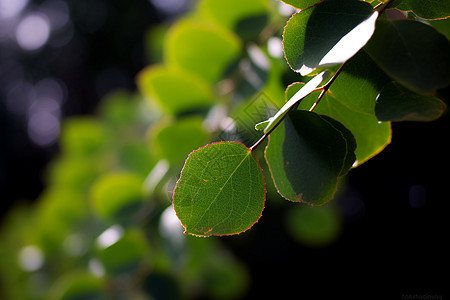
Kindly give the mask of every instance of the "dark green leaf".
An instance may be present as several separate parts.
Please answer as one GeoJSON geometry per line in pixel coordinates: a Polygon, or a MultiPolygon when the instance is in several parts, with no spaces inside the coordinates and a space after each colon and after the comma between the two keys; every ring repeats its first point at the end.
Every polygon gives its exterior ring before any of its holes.
{"type": "Polygon", "coordinates": [[[350,0],[344,1],[324,1],[311,8],[294,15],[289,21],[284,30],[283,39],[285,57],[291,68],[302,75],[307,75],[319,67],[329,66],[345,62],[362,48],[366,43],[373,33],[375,23],[378,13],[373,11],[371,5],[365,2],[350,0]]]}
{"type": "Polygon", "coordinates": [[[174,192],[173,203],[177,215],[184,227],[186,233],[199,236],[224,235],[238,234],[250,228],[260,217],[265,203],[265,182],[259,163],[250,150],[242,144],[235,142],[222,142],[208,145],[191,153],[186,161],[174,192]]]}
{"type": "Polygon", "coordinates": [[[266,149],[265,156],[270,168],[271,174],[278,191],[283,197],[291,201],[313,204],[322,204],[332,199],[336,190],[338,177],[347,172],[355,160],[354,152],[356,144],[350,132],[341,124],[325,116],[321,116],[311,112],[303,111],[291,111],[284,122],[269,135],[269,143],[266,149]]]}
{"type": "Polygon", "coordinates": [[[381,121],[432,121],[438,119],[446,109],[445,103],[439,99],[432,96],[424,96],[409,90],[397,83],[393,82],[384,87],[379,96],[375,109],[377,118],[381,121]]]}
{"type": "Polygon", "coordinates": [[[390,21],[386,20],[378,20],[376,30],[372,38],[366,46],[368,53],[373,59],[385,72],[398,81],[411,89],[420,93],[431,94],[435,93],[437,88],[444,87],[450,83],[450,43],[446,37],[432,27],[421,22],[409,20],[390,21]]]}
{"type": "Polygon", "coordinates": [[[421,18],[430,20],[439,19],[444,19],[450,17],[450,1],[444,0],[402,0],[400,4],[396,8],[401,10],[408,11],[412,11],[416,15],[421,18]]]}
{"type": "Polygon", "coordinates": [[[151,101],[153,100],[169,114],[177,114],[198,108],[203,108],[209,106],[213,103],[213,93],[211,87],[205,80],[190,72],[161,66],[152,66],[141,71],[136,79],[140,90],[147,99],[151,101]]]}
{"type": "Polygon", "coordinates": [[[240,52],[241,48],[241,40],[231,32],[223,28],[214,26],[208,23],[189,21],[181,21],[172,27],[167,36],[166,42],[165,55],[166,61],[172,66],[182,68],[190,71],[198,75],[211,82],[215,82],[220,79],[229,65],[236,59],[240,52]]]}

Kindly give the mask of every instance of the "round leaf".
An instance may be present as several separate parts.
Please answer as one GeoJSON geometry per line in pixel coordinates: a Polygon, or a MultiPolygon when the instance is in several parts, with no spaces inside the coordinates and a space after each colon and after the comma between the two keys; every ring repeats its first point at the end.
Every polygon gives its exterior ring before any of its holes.
{"type": "Polygon", "coordinates": [[[376,30],[372,38],[366,46],[368,53],[379,66],[388,74],[395,79],[409,88],[420,93],[431,94],[435,93],[436,89],[444,87],[450,83],[450,42],[445,36],[432,27],[421,22],[409,20],[390,21],[386,20],[378,20],[376,30]]]}
{"type": "Polygon", "coordinates": [[[285,56],[287,61],[293,70],[303,75],[307,75],[319,67],[329,66],[345,62],[363,47],[373,33],[375,23],[378,13],[373,11],[371,5],[360,1],[347,0],[345,1],[324,1],[311,8],[302,11],[291,18],[285,28],[283,35],[283,40],[285,56]]]}
{"type": "Polygon", "coordinates": [[[168,34],[165,46],[165,56],[166,60],[170,65],[188,70],[198,75],[211,82],[216,82],[221,78],[227,68],[237,57],[241,49],[241,41],[233,33],[222,28],[213,26],[209,23],[196,22],[192,21],[181,21],[172,27],[168,34]]]}
{"type": "Polygon", "coordinates": [[[354,153],[356,146],[353,136],[343,125],[325,116],[320,116],[315,113],[304,111],[292,111],[280,126],[275,129],[269,136],[269,142],[265,152],[265,156],[270,169],[273,180],[278,191],[283,197],[291,201],[313,204],[322,204],[332,199],[336,190],[338,177],[346,173],[356,159],[354,153]]]}
{"type": "Polygon", "coordinates": [[[259,163],[252,153],[245,145],[235,142],[221,142],[208,145],[191,153],[186,161],[174,192],[173,202],[176,213],[187,233],[199,236],[224,235],[238,234],[250,228],[260,218],[265,202],[265,185],[263,173],[259,163]]]}
{"type": "Polygon", "coordinates": [[[91,189],[91,199],[94,208],[98,215],[104,218],[122,221],[129,220],[137,211],[140,207],[143,201],[143,182],[142,178],[134,174],[122,173],[106,174],[95,182],[91,189]]]}
{"type": "Polygon", "coordinates": [[[213,103],[213,94],[211,88],[208,83],[201,78],[190,72],[161,66],[152,66],[141,71],[137,78],[137,83],[144,96],[149,100],[153,100],[159,104],[167,113],[174,114],[179,114],[185,111],[207,107],[213,103]]]}
{"type": "Polygon", "coordinates": [[[397,83],[393,82],[384,87],[379,96],[375,109],[377,118],[381,121],[432,121],[438,119],[446,109],[445,103],[439,99],[432,96],[426,96],[418,94],[407,89],[397,83]]]}

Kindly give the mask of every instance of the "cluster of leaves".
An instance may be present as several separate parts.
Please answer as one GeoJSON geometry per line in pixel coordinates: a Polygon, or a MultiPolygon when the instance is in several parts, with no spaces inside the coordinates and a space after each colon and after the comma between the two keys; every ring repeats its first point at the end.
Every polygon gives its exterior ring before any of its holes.
{"type": "Polygon", "coordinates": [[[283,1],[300,10],[289,19],[283,33],[283,49],[286,60],[292,70],[303,76],[315,76],[310,79],[302,78],[308,83],[294,82],[286,90],[286,103],[268,120],[256,124],[255,128],[264,131],[262,138],[252,146],[229,142],[208,145],[190,154],[186,162],[174,192],[174,207],[187,233],[200,236],[237,234],[248,229],[260,218],[265,203],[265,183],[263,173],[253,151],[269,138],[265,151],[265,158],[278,193],[288,200],[315,205],[326,203],[334,197],[339,179],[349,171],[379,153],[391,140],[390,121],[431,121],[440,117],[446,109],[445,103],[437,97],[438,90],[450,84],[450,46],[448,38],[423,19],[446,19],[450,13],[448,3],[429,1],[388,1],[375,7],[365,1],[328,1],[283,1]],[[385,14],[388,7],[399,9],[385,14]],[[413,11],[410,16],[400,10],[413,11]]]}
{"type": "MultiPolygon", "coordinates": [[[[149,38],[152,45],[163,44],[160,62],[143,70],[136,78],[141,95],[119,92],[105,99],[99,109],[99,117],[78,117],[65,121],[61,133],[61,154],[50,166],[47,175],[47,188],[40,198],[36,207],[19,206],[10,214],[1,236],[0,275],[5,284],[2,291],[7,299],[171,299],[195,297],[230,298],[244,292],[249,277],[241,264],[214,239],[199,239],[184,235],[177,216],[187,233],[198,236],[239,234],[251,227],[260,217],[265,205],[267,178],[272,177],[279,194],[292,201],[322,204],[334,197],[338,180],[352,168],[380,152],[391,140],[390,121],[418,120],[429,121],[438,118],[446,107],[437,97],[439,89],[449,83],[449,40],[422,18],[443,18],[450,14],[447,4],[430,1],[389,1],[390,6],[413,13],[401,13],[405,20],[393,21],[372,8],[377,4],[353,0],[339,1],[284,1],[301,11],[288,18],[279,13],[280,0],[201,0],[194,11],[168,27],[151,31],[149,38]],[[263,160],[260,146],[269,139],[263,160]]],[[[287,222],[292,233],[311,244],[321,245],[323,238],[336,237],[339,221],[331,206],[293,208],[287,222]]]]}

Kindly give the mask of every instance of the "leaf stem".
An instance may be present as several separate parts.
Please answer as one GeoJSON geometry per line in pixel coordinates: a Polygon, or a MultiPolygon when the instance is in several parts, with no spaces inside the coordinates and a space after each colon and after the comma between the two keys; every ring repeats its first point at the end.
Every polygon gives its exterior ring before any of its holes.
{"type": "MultiPolygon", "coordinates": [[[[381,15],[395,0],[388,0],[381,8],[379,11],[379,15],[381,15]]],[[[376,9],[380,6],[377,6],[373,9],[376,9]]],[[[381,3],[380,5],[382,5],[381,3]]]]}

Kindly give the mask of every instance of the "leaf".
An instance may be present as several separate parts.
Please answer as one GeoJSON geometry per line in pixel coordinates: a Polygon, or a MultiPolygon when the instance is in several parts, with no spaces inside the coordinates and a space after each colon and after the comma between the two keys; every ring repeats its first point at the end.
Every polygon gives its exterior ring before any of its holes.
{"type": "Polygon", "coordinates": [[[288,231],[295,240],[305,245],[312,247],[323,247],[332,244],[339,236],[342,230],[342,223],[339,212],[336,208],[329,205],[325,205],[318,207],[300,206],[289,210],[286,221],[288,231]]]}
{"type": "Polygon", "coordinates": [[[107,148],[111,138],[110,134],[105,126],[100,121],[93,118],[85,117],[75,117],[65,121],[62,127],[61,136],[61,147],[66,154],[74,156],[82,156],[86,157],[101,153],[101,152],[107,148]]]}
{"type": "Polygon", "coordinates": [[[107,247],[99,246],[97,250],[97,256],[100,262],[108,274],[114,276],[123,275],[137,270],[139,266],[143,265],[148,259],[150,248],[144,234],[139,229],[129,229],[115,242],[107,247]]]}
{"type": "Polygon", "coordinates": [[[375,22],[378,16],[378,12],[374,12],[370,4],[364,2],[351,0],[344,1],[325,1],[320,3],[313,7],[294,15],[288,22],[284,30],[283,37],[284,50],[286,59],[291,68],[302,75],[306,75],[320,67],[330,66],[344,62],[350,58],[356,53],[365,45],[372,35],[374,31],[375,22]]]}
{"type": "MultiPolygon", "coordinates": [[[[355,165],[360,165],[383,150],[391,142],[391,131],[389,123],[380,123],[376,117],[374,112],[370,113],[355,110],[347,105],[351,99],[333,97],[329,92],[322,99],[313,112],[325,115],[338,121],[346,127],[351,132],[355,139],[358,146],[355,152],[356,156],[356,160],[355,165]]],[[[309,110],[318,97],[320,92],[315,92],[303,99],[298,108],[301,110],[309,110]]],[[[295,85],[288,87],[291,89],[297,89],[301,87],[295,85]]],[[[351,94],[347,96],[351,97],[351,94]]]]}
{"type": "Polygon", "coordinates": [[[187,70],[196,74],[210,82],[217,82],[222,76],[227,68],[237,57],[241,50],[241,40],[230,31],[207,23],[195,21],[185,21],[177,22],[170,30],[166,38],[165,49],[165,60],[169,65],[187,70]]]}
{"type": "Polygon", "coordinates": [[[292,7],[302,10],[314,5],[324,0],[280,0],[280,1],[292,6],[292,7]]]}
{"type": "Polygon", "coordinates": [[[176,213],[187,233],[198,236],[225,235],[237,234],[247,230],[260,218],[265,203],[265,186],[264,177],[259,163],[250,150],[242,144],[235,142],[219,142],[201,148],[191,153],[186,161],[174,191],[173,202],[176,213]]]}
{"type": "Polygon", "coordinates": [[[154,101],[168,113],[176,115],[191,110],[208,107],[214,103],[212,90],[209,84],[204,80],[198,76],[190,72],[162,66],[152,66],[141,71],[137,77],[137,84],[140,90],[149,101],[154,101]]]}
{"type": "Polygon", "coordinates": [[[143,203],[143,179],[136,175],[128,173],[111,173],[103,176],[96,181],[91,188],[90,197],[94,210],[101,218],[123,222],[127,222],[131,221],[143,203]]]}
{"type": "Polygon", "coordinates": [[[248,0],[244,1],[238,0],[204,0],[199,3],[199,10],[207,19],[212,21],[217,24],[225,27],[229,29],[234,30],[241,20],[254,16],[259,16],[267,13],[268,5],[267,1],[263,0],[248,0]]]}
{"type": "MultiPolygon", "coordinates": [[[[327,78],[329,73],[326,70],[313,78],[306,84],[286,102],[286,104],[272,117],[268,120],[269,122],[265,128],[264,133],[270,132],[284,117],[291,109],[295,105],[301,100],[308,95],[313,92],[313,90],[317,88],[323,80],[327,78]]],[[[260,125],[257,128],[261,128],[262,124],[260,125]]]]}
{"type": "Polygon", "coordinates": [[[450,83],[450,43],[446,37],[432,27],[421,22],[409,20],[390,21],[386,20],[378,20],[376,29],[377,28],[372,38],[366,46],[367,52],[378,65],[389,75],[393,78],[409,88],[420,93],[429,94],[434,94],[438,88],[444,87],[450,83]]]}
{"type": "Polygon", "coordinates": [[[205,129],[204,130],[202,119],[198,117],[191,117],[187,118],[184,118],[176,122],[161,124],[151,128],[150,135],[150,148],[159,158],[168,160],[172,164],[176,164],[182,162],[193,149],[196,149],[205,143],[209,136],[205,129]]]}
{"type": "Polygon", "coordinates": [[[288,115],[283,124],[275,129],[269,136],[269,142],[265,152],[265,156],[271,172],[272,178],[279,193],[288,200],[296,202],[303,202],[311,204],[322,204],[332,199],[336,190],[338,177],[346,173],[356,159],[354,153],[356,144],[350,132],[342,125],[326,116],[322,116],[312,112],[304,111],[292,111],[288,115]]]}
{"type": "Polygon", "coordinates": [[[445,103],[441,100],[432,96],[424,96],[411,91],[397,83],[393,82],[384,87],[380,94],[375,107],[376,116],[381,121],[432,121],[438,119],[446,109],[445,103]]]}
{"type": "Polygon", "coordinates": [[[445,19],[450,17],[450,1],[434,0],[402,0],[400,4],[396,8],[401,10],[408,11],[412,11],[416,15],[421,18],[431,20],[441,19],[445,19]]]}
{"type": "Polygon", "coordinates": [[[101,299],[107,291],[106,283],[103,279],[85,271],[73,271],[69,273],[59,277],[55,284],[52,287],[49,297],[50,300],[62,300],[85,299],[101,299]]]}

